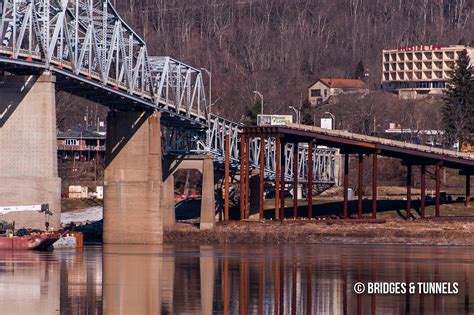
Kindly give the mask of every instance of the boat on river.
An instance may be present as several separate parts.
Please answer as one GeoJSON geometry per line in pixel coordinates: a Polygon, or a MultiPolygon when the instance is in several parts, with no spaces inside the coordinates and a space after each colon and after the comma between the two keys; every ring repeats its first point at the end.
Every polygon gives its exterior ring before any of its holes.
{"type": "Polygon", "coordinates": [[[36,234],[21,236],[12,236],[12,235],[0,237],[0,250],[50,250],[55,242],[62,236],[58,233],[40,233],[36,234]]]}

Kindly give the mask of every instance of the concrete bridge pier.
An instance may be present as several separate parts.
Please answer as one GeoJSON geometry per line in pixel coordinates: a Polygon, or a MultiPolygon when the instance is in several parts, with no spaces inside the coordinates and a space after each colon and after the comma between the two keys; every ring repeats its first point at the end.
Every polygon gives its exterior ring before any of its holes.
{"type": "Polygon", "coordinates": [[[104,186],[104,220],[103,239],[104,243],[137,244],[159,244],[163,242],[162,186],[162,158],[160,120],[160,113],[138,112],[111,112],[108,117],[107,126],[106,164],[104,186]]]}
{"type": "Polygon", "coordinates": [[[202,173],[202,194],[200,220],[200,229],[210,229],[214,228],[215,222],[215,205],[214,182],[214,167],[212,155],[169,155],[164,158],[163,167],[164,171],[163,178],[163,206],[164,224],[165,228],[171,228],[175,223],[174,187],[174,181],[173,176],[176,171],[180,169],[196,169],[202,173]]]}
{"type": "Polygon", "coordinates": [[[200,280],[201,302],[201,314],[212,314],[213,308],[215,277],[215,263],[213,255],[214,253],[211,246],[200,246],[200,280]]]}
{"type": "Polygon", "coordinates": [[[46,219],[52,228],[60,228],[61,200],[61,180],[58,176],[57,163],[55,87],[55,76],[44,74],[38,76],[29,75],[25,76],[9,75],[0,76],[1,91],[0,104],[0,206],[14,206],[40,204],[48,204],[53,215],[49,217],[42,213],[36,212],[20,212],[10,213],[0,216],[0,219],[10,222],[15,221],[16,228],[27,227],[31,228],[44,229],[46,219]]]}

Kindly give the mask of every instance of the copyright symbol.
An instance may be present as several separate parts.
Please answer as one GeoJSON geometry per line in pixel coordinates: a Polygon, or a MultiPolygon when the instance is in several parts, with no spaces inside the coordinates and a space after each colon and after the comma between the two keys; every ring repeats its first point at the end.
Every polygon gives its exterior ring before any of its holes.
{"type": "Polygon", "coordinates": [[[358,282],[356,283],[355,283],[354,287],[354,291],[356,294],[360,294],[364,293],[365,289],[365,285],[363,283],[359,282],[358,282]]]}

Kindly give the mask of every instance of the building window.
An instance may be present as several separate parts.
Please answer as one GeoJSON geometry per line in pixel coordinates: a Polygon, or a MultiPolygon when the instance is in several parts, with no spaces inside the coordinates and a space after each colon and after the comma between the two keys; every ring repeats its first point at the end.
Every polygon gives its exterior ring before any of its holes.
{"type": "Polygon", "coordinates": [[[321,95],[321,90],[319,89],[312,89],[311,92],[311,97],[320,97],[321,95]]]}
{"type": "Polygon", "coordinates": [[[417,82],[416,84],[416,88],[429,88],[429,82],[417,82]]]}
{"type": "Polygon", "coordinates": [[[445,88],[445,82],[433,82],[432,85],[433,88],[445,88]]]}
{"type": "Polygon", "coordinates": [[[324,91],[324,97],[327,98],[328,96],[328,91],[326,88],[324,91]]]}
{"type": "Polygon", "coordinates": [[[76,139],[65,139],[65,144],[67,145],[71,145],[75,146],[79,145],[79,141],[76,139]]]}

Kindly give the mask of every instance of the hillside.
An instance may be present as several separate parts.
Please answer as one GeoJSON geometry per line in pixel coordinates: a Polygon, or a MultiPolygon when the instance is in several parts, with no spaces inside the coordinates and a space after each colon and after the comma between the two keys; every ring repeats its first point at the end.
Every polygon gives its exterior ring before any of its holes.
{"type": "MultiPolygon", "coordinates": [[[[462,0],[318,0],[243,0],[171,0],[112,0],[119,13],[147,42],[151,55],[170,55],[196,67],[204,67],[212,71],[212,89],[213,111],[233,119],[240,119],[246,106],[256,101],[252,91],[257,90],[264,94],[265,112],[289,113],[288,106],[300,104],[305,97],[307,86],[317,78],[326,76],[353,77],[356,65],[362,60],[369,73],[369,86],[373,89],[378,89],[380,84],[381,49],[416,44],[436,44],[447,45],[474,41],[474,5],[472,1],[462,0]]],[[[85,108],[81,115],[66,114],[66,119],[76,119],[85,116],[85,108]]],[[[63,104],[72,102],[59,100],[63,104]]]]}

